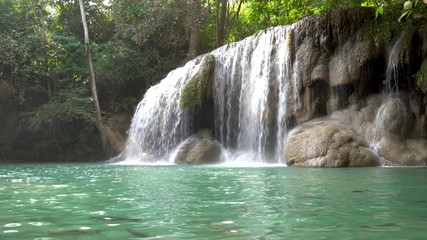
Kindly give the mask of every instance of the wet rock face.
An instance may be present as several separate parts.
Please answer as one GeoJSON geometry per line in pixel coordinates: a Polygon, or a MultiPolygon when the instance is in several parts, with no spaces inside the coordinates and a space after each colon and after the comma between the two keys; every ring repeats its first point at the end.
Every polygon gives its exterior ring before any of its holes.
{"type": "Polygon", "coordinates": [[[391,98],[382,105],[378,112],[375,122],[375,127],[378,135],[382,136],[387,133],[391,133],[397,135],[400,139],[404,139],[409,136],[413,127],[413,120],[408,110],[409,106],[402,101],[401,99],[397,98],[391,98]]]}
{"type": "Polygon", "coordinates": [[[410,108],[411,103],[420,97],[413,94],[401,92],[399,96],[373,95],[366,99],[356,102],[348,107],[334,112],[327,117],[307,122],[301,125],[291,132],[288,139],[288,147],[285,154],[290,166],[336,167],[353,166],[370,166],[381,162],[377,158],[385,159],[384,163],[405,166],[427,166],[427,139],[423,138],[423,131],[418,130],[425,121],[425,113],[416,115],[410,108]]]}
{"type": "Polygon", "coordinates": [[[343,46],[338,48],[336,52],[332,57],[329,63],[330,78],[329,78],[331,87],[343,85],[347,85],[351,83],[355,83],[362,79],[362,75],[366,74],[366,70],[365,66],[368,62],[372,61],[378,57],[378,53],[372,41],[364,40],[360,32],[357,37],[349,38],[343,46]]]}
{"type": "Polygon", "coordinates": [[[213,139],[210,130],[202,129],[197,133],[191,136],[187,139],[179,146],[174,162],[177,164],[186,164],[193,165],[206,164],[210,164],[219,163],[221,160],[221,148],[219,142],[213,139]]]}
{"type": "Polygon", "coordinates": [[[373,131],[373,137],[372,141],[378,154],[388,160],[398,165],[411,166],[422,166],[427,164],[427,140],[416,136],[423,136],[423,132],[417,132],[416,123],[422,120],[418,118],[420,117],[414,118],[415,114],[411,113],[409,104],[415,99],[404,101],[404,98],[393,97],[385,101],[378,111],[375,121],[373,131]]]}
{"type": "Polygon", "coordinates": [[[396,134],[388,133],[381,136],[379,141],[376,143],[378,154],[395,164],[406,166],[423,166],[427,165],[427,140],[419,138],[417,139],[410,139],[403,142],[396,134]]]}
{"type": "Polygon", "coordinates": [[[287,146],[285,151],[288,166],[309,167],[362,167],[375,166],[379,165],[379,159],[369,147],[368,143],[357,133],[345,127],[333,122],[309,122],[301,125],[289,133],[287,146]]]}
{"type": "Polygon", "coordinates": [[[295,119],[298,124],[302,124],[296,130],[289,133],[285,156],[290,166],[336,167],[353,166],[374,166],[380,163],[378,158],[383,158],[397,165],[422,166],[427,164],[427,104],[425,76],[427,49],[427,34],[415,32],[415,28],[407,29],[395,37],[388,47],[375,45],[372,39],[365,37],[364,28],[359,28],[349,35],[342,35],[341,41],[335,41],[333,36],[323,43],[315,37],[297,33],[299,45],[296,46],[293,65],[294,95],[289,95],[291,108],[286,117],[295,119]],[[321,88],[313,84],[320,81],[324,83],[325,87],[321,88]],[[420,69],[417,73],[417,79],[414,78],[416,72],[410,69],[420,69]]]}

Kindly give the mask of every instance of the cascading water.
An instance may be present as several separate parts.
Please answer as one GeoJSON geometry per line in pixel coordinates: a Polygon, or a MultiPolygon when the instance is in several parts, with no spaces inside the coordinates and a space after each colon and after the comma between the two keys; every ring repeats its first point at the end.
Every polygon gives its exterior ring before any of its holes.
{"type": "Polygon", "coordinates": [[[401,116],[405,116],[405,107],[399,95],[399,90],[400,83],[398,82],[402,80],[404,66],[402,64],[406,55],[404,52],[406,50],[406,46],[410,41],[412,34],[404,34],[394,43],[388,53],[386,76],[384,83],[383,104],[378,110],[373,127],[373,137],[370,145],[372,149],[380,158],[380,166],[388,166],[393,165],[391,162],[381,157],[380,149],[381,139],[385,132],[386,125],[392,120],[389,116],[393,113],[395,120],[401,118],[401,116]]]}
{"type": "MultiPolygon", "coordinates": [[[[391,130],[389,129],[394,127],[391,125],[406,125],[404,124],[400,123],[407,120],[405,118],[407,114],[404,104],[400,98],[396,96],[391,93],[389,93],[384,96],[383,103],[379,109],[375,118],[373,129],[373,137],[370,146],[379,158],[381,166],[393,166],[394,164],[381,156],[381,146],[382,138],[391,130]]],[[[404,131],[403,129],[400,131],[404,131]]]]}
{"type": "Polygon", "coordinates": [[[227,49],[219,49],[213,53],[218,55],[215,74],[216,125],[217,138],[223,143],[225,147],[253,153],[254,157],[263,162],[270,161],[264,158],[276,150],[276,156],[271,156],[277,163],[280,154],[283,150],[284,139],[287,132],[285,122],[287,87],[289,78],[290,56],[287,41],[291,27],[277,27],[260,34],[256,37],[249,38],[227,49]]]}
{"type": "MultiPolygon", "coordinates": [[[[215,136],[224,147],[240,153],[251,153],[253,161],[278,163],[283,162],[283,152],[287,130],[285,122],[287,100],[289,95],[287,91],[290,80],[290,49],[292,26],[272,28],[238,42],[217,49],[210,53],[215,57],[215,66],[213,86],[215,129],[215,136]]],[[[197,59],[190,61],[184,66],[173,71],[157,85],[149,89],[138,106],[131,125],[126,149],[122,155],[128,161],[147,161],[151,159],[157,161],[169,153],[182,141],[192,133],[190,125],[192,117],[189,111],[181,109],[179,105],[181,91],[190,78],[196,74],[205,56],[201,56],[197,59]]]]}
{"type": "Polygon", "coordinates": [[[132,120],[126,147],[123,156],[127,161],[135,162],[146,161],[158,161],[159,158],[171,150],[185,138],[191,134],[189,125],[191,117],[188,112],[179,108],[179,101],[182,88],[191,76],[195,74],[200,67],[200,58],[187,63],[184,67],[179,68],[169,73],[167,77],[158,84],[150,88],[146,93],[144,97],[137,107],[135,114],[132,120]]]}

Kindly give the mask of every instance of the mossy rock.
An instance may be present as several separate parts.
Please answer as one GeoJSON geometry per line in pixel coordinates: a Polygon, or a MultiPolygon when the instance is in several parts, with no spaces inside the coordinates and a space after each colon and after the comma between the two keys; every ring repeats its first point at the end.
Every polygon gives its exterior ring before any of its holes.
{"type": "Polygon", "coordinates": [[[212,85],[213,73],[215,66],[215,59],[213,55],[207,55],[204,59],[200,68],[198,72],[191,78],[183,89],[181,93],[180,102],[180,108],[187,108],[193,106],[197,107],[201,107],[204,101],[212,96],[212,85]]]}

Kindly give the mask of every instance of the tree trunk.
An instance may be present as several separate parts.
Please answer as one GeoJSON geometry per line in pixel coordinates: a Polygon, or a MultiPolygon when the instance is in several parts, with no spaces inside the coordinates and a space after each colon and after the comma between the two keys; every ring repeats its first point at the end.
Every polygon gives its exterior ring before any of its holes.
{"type": "Polygon", "coordinates": [[[234,3],[229,5],[228,0],[217,0],[216,3],[216,22],[217,26],[216,31],[217,34],[216,39],[216,47],[219,47],[223,45],[230,29],[235,19],[239,16],[241,9],[243,1],[242,0],[238,1],[234,1],[234,3]],[[236,11],[235,9],[234,11],[235,4],[238,2],[236,11]]]}
{"type": "Polygon", "coordinates": [[[101,112],[98,99],[96,84],[95,80],[95,76],[91,54],[91,50],[90,45],[88,28],[85,13],[84,5],[83,0],[79,0],[80,9],[84,33],[85,50],[87,63],[88,64],[89,78],[93,100],[96,111],[97,126],[99,131],[103,147],[104,153],[106,149],[106,139],[103,132],[103,126],[101,112]]]}
{"type": "Polygon", "coordinates": [[[227,0],[217,0],[217,4],[216,8],[217,14],[217,30],[216,47],[219,47],[223,45],[225,38],[225,31],[227,12],[227,0]]]}
{"type": "Polygon", "coordinates": [[[199,52],[200,33],[201,19],[201,4],[200,0],[192,0],[191,5],[191,12],[192,16],[190,19],[190,32],[189,51],[188,56],[191,60],[192,59],[198,56],[199,52]]]}

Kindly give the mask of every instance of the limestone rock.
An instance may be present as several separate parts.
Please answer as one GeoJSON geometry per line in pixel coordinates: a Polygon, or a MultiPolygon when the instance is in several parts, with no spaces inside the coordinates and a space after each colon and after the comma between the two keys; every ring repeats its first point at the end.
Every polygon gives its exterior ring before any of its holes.
{"type": "Polygon", "coordinates": [[[375,120],[375,128],[377,132],[376,134],[382,136],[388,133],[394,133],[402,139],[406,139],[412,131],[413,125],[413,120],[407,106],[401,99],[396,97],[392,97],[387,100],[380,108],[375,120]]]}
{"type": "Polygon", "coordinates": [[[409,166],[423,166],[427,165],[427,139],[411,139],[406,141],[402,141],[396,134],[389,133],[382,136],[380,140],[377,144],[378,153],[386,159],[392,162],[400,165],[409,166]]]}
{"type": "MultiPolygon", "coordinates": [[[[397,40],[393,46],[390,53],[389,60],[391,63],[400,64],[410,64],[413,60],[414,56],[413,51],[413,39],[415,35],[414,35],[416,31],[416,28],[410,27],[404,29],[402,34],[400,34],[397,40]]],[[[391,70],[393,69],[389,69],[387,70],[391,70]]]]}
{"type": "MultiPolygon", "coordinates": [[[[312,85],[311,78],[311,71],[315,68],[317,63],[320,56],[320,50],[315,47],[313,38],[306,38],[298,49],[296,53],[296,58],[293,70],[295,79],[297,82],[302,83],[298,86],[305,87],[312,85]]],[[[318,75],[320,76],[316,76],[316,80],[317,79],[327,80],[320,77],[324,74],[319,72],[318,75]]],[[[319,71],[323,69],[318,69],[315,71],[319,71]]],[[[300,91],[300,89],[297,90],[300,91]]]]}
{"type": "Polygon", "coordinates": [[[326,104],[328,91],[328,87],[326,82],[321,80],[316,80],[311,86],[307,87],[300,98],[300,105],[301,107],[297,116],[297,122],[302,123],[308,121],[317,117],[325,116],[327,113],[326,104]]]}
{"type": "Polygon", "coordinates": [[[359,167],[376,166],[379,164],[379,160],[372,150],[368,148],[368,143],[359,135],[354,131],[336,123],[324,121],[312,122],[301,125],[289,133],[287,146],[285,152],[288,166],[309,167],[359,167]]]}
{"type": "Polygon", "coordinates": [[[211,131],[204,129],[186,139],[178,148],[175,158],[174,162],[177,164],[187,164],[191,165],[206,164],[212,164],[217,163],[221,161],[221,147],[219,143],[211,136],[211,131]]]}
{"type": "Polygon", "coordinates": [[[325,56],[321,56],[319,59],[318,63],[315,67],[311,73],[311,81],[321,80],[326,81],[329,79],[329,68],[327,60],[323,57],[325,56]]]}
{"type": "Polygon", "coordinates": [[[381,105],[381,95],[372,95],[366,99],[357,102],[344,109],[334,112],[328,117],[338,122],[342,125],[347,126],[354,130],[368,141],[371,141],[373,137],[373,132],[375,117],[377,112],[381,105]]]}
{"type": "Polygon", "coordinates": [[[419,136],[423,137],[427,137],[427,115],[425,114],[419,118],[417,119],[416,130],[419,136]]]}
{"type": "Polygon", "coordinates": [[[352,84],[358,81],[362,78],[362,74],[367,75],[366,71],[365,64],[370,61],[376,58],[378,54],[373,43],[368,40],[362,40],[359,33],[357,37],[348,39],[348,40],[342,47],[337,49],[329,64],[329,74],[330,86],[333,87],[343,85],[352,84]]]}

